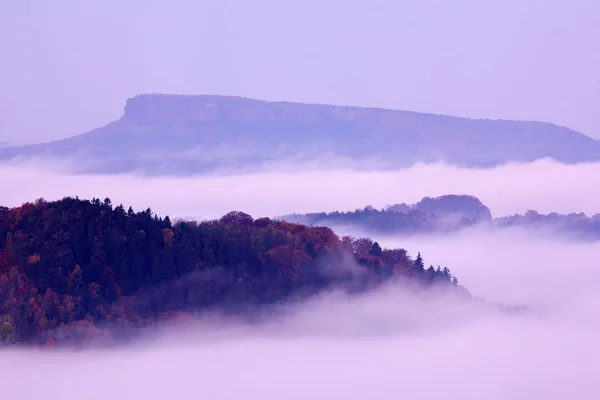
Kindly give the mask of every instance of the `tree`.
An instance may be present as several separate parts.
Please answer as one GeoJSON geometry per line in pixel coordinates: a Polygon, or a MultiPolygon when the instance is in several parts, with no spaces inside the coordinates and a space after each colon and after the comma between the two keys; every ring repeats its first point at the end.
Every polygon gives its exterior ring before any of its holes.
{"type": "Polygon", "coordinates": [[[449,281],[451,280],[452,276],[449,269],[446,267],[445,266],[442,270],[442,274],[445,280],[449,281]]]}
{"type": "Polygon", "coordinates": [[[435,280],[435,270],[433,266],[431,264],[430,266],[426,271],[426,279],[427,283],[432,284],[435,280]]]}
{"type": "Polygon", "coordinates": [[[353,251],[356,239],[354,237],[350,236],[346,235],[348,236],[343,236],[341,239],[342,248],[347,251],[351,252],[353,251]]]}
{"type": "Polygon", "coordinates": [[[361,238],[354,241],[354,249],[353,247],[354,252],[358,257],[362,257],[366,256],[373,245],[373,241],[371,239],[367,238],[361,238]]]}
{"type": "Polygon", "coordinates": [[[13,318],[9,315],[5,315],[0,317],[0,344],[15,344],[18,340],[18,335],[15,326],[15,322],[13,318]]]}
{"type": "Polygon", "coordinates": [[[413,269],[418,273],[422,273],[424,270],[424,262],[420,252],[419,252],[417,257],[413,263],[413,269]]]}
{"type": "Polygon", "coordinates": [[[74,269],[69,276],[68,285],[68,289],[72,296],[77,297],[83,295],[85,290],[85,284],[80,266],[76,265],[74,269]]]}
{"type": "Polygon", "coordinates": [[[378,242],[374,242],[368,254],[372,256],[379,257],[382,255],[383,251],[378,242]]]}
{"type": "Polygon", "coordinates": [[[88,283],[92,282],[96,282],[100,280],[102,276],[102,270],[103,270],[107,260],[107,255],[104,249],[103,243],[100,237],[96,236],[93,239],[91,254],[91,258],[88,267],[83,270],[84,276],[84,280],[88,283]]]}
{"type": "Polygon", "coordinates": [[[232,211],[227,214],[220,219],[220,222],[226,225],[243,226],[251,226],[254,222],[253,218],[249,215],[245,213],[237,211],[232,211]]]}

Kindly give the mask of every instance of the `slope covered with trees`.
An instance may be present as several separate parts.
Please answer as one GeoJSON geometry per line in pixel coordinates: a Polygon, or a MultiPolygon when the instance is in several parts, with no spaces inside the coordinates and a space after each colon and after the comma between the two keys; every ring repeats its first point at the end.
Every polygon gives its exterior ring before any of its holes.
{"type": "Polygon", "coordinates": [[[231,212],[218,220],[201,222],[183,221],[172,223],[168,217],[160,218],[149,209],[138,212],[119,206],[113,207],[109,199],[86,201],[74,197],[52,202],[41,200],[11,209],[0,207],[0,343],[68,344],[91,340],[114,340],[136,328],[150,325],[184,313],[191,313],[217,307],[222,310],[233,311],[302,298],[337,285],[349,291],[365,290],[395,277],[403,277],[419,286],[429,286],[437,282],[468,296],[447,268],[426,268],[420,255],[413,261],[404,249],[383,249],[378,243],[365,238],[338,237],[327,227],[313,227],[265,218],[255,219],[241,212],[231,212]]]}
{"type": "Polygon", "coordinates": [[[463,229],[478,225],[490,229],[499,230],[511,228],[525,229],[533,233],[559,235],[565,238],[583,241],[600,240],[600,214],[589,216],[583,213],[561,214],[557,213],[541,214],[534,210],[530,210],[525,213],[496,218],[492,218],[490,210],[475,197],[463,195],[447,195],[434,198],[425,198],[412,206],[404,203],[392,205],[379,210],[369,206],[353,211],[342,211],[295,214],[279,217],[283,220],[294,223],[300,223],[312,226],[328,226],[336,229],[350,227],[371,234],[391,234],[402,235],[458,232],[463,229]]]}
{"type": "Polygon", "coordinates": [[[450,194],[433,198],[427,197],[415,204],[411,205],[404,203],[392,205],[380,210],[368,206],[362,209],[346,212],[326,212],[303,214],[294,214],[281,217],[283,220],[311,225],[339,226],[344,225],[352,226],[372,233],[427,233],[456,231],[477,224],[489,224],[493,221],[490,209],[474,196],[450,194]]]}
{"type": "Polygon", "coordinates": [[[580,240],[600,240],[600,214],[596,214],[592,216],[588,216],[584,213],[579,213],[561,214],[557,213],[541,214],[534,210],[530,210],[523,214],[516,214],[509,216],[498,218],[494,220],[495,226],[502,228],[523,228],[532,231],[536,230],[556,234],[560,234],[569,238],[580,240]]]}

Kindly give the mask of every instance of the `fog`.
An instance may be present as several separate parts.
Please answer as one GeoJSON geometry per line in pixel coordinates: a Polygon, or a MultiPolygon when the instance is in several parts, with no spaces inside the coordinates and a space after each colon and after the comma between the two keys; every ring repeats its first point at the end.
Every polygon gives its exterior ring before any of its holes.
{"type": "Polygon", "coordinates": [[[556,212],[584,212],[591,215],[600,212],[600,164],[563,165],[549,160],[542,160],[529,164],[511,164],[489,169],[463,169],[442,164],[417,165],[403,170],[334,169],[320,165],[272,165],[263,170],[241,174],[225,174],[184,177],[146,177],[138,174],[122,175],[69,175],[67,167],[37,162],[17,165],[0,165],[0,179],[4,185],[0,195],[0,204],[11,207],[42,197],[49,201],[68,196],[110,198],[114,204],[132,205],[136,210],[150,208],[156,213],[173,217],[204,219],[217,218],[232,210],[244,211],[256,217],[311,212],[352,210],[369,205],[379,208],[396,203],[415,203],[425,196],[437,196],[447,194],[473,194],[490,208],[494,217],[526,212],[531,208],[543,213],[556,212]]]}
{"type": "MultiPolygon", "coordinates": [[[[194,324],[180,326],[128,348],[84,351],[8,350],[0,351],[0,370],[5,398],[86,399],[162,399],[166,398],[249,399],[535,399],[600,399],[600,346],[596,345],[600,332],[600,270],[597,264],[600,244],[569,242],[546,236],[534,236],[518,230],[467,230],[454,235],[404,238],[389,236],[373,237],[386,247],[405,247],[413,257],[421,251],[427,264],[446,266],[474,296],[493,302],[530,305],[530,312],[510,316],[479,304],[466,304],[446,295],[427,300],[418,299],[394,284],[370,295],[350,298],[339,292],[327,293],[292,309],[292,314],[252,327],[207,317],[194,324]]],[[[0,203],[11,207],[41,197],[51,200],[66,196],[111,198],[113,202],[140,208],[151,207],[156,213],[212,219],[236,208],[257,216],[363,207],[368,204],[378,207],[397,202],[413,203],[423,197],[452,193],[475,194],[499,216],[534,208],[541,212],[599,212],[600,164],[565,166],[546,160],[526,165],[511,165],[485,170],[467,170],[441,165],[422,165],[400,171],[305,170],[180,178],[146,178],[134,175],[90,176],[61,174],[39,166],[5,166],[0,168],[3,185],[0,203]]]]}
{"type": "Polygon", "coordinates": [[[217,327],[208,319],[140,345],[118,350],[61,351],[25,350],[3,351],[0,355],[0,370],[5,382],[3,393],[9,398],[93,399],[234,398],[263,399],[399,399],[457,399],[474,398],[497,399],[596,399],[600,395],[598,363],[600,355],[597,339],[600,332],[600,297],[597,288],[600,283],[600,271],[594,261],[600,253],[600,245],[550,242],[521,235],[488,234],[475,236],[459,235],[448,240],[421,240],[417,243],[393,238],[378,238],[384,245],[403,245],[412,252],[422,250],[426,262],[448,265],[474,295],[510,303],[527,301],[532,308],[530,313],[509,316],[477,305],[468,306],[444,295],[436,300],[420,301],[394,285],[373,294],[350,299],[339,293],[329,293],[302,306],[289,316],[254,328],[232,325],[217,327]]]}

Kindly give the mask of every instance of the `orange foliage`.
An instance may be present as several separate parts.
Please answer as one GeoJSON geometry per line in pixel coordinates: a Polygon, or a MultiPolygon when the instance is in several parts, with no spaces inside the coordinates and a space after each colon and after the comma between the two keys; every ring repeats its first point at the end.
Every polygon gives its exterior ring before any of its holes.
{"type": "Polygon", "coordinates": [[[300,271],[300,268],[303,263],[310,260],[309,256],[301,250],[295,249],[290,245],[281,245],[270,250],[267,254],[275,263],[281,271],[282,275],[292,281],[296,279],[300,271]]]}
{"type": "MultiPolygon", "coordinates": [[[[261,288],[269,288],[268,298],[275,301],[302,289],[323,265],[327,266],[345,262],[351,257],[375,279],[383,279],[396,274],[413,276],[412,262],[405,251],[382,249],[371,251],[374,244],[370,239],[339,238],[329,227],[314,227],[266,218],[255,219],[241,212],[233,212],[216,221],[170,223],[151,217],[149,213],[125,212],[122,206],[115,210],[98,202],[67,198],[61,201],[28,203],[8,211],[0,208],[0,230],[5,233],[3,250],[0,254],[0,316],[7,315],[14,319],[20,342],[50,346],[83,342],[98,338],[105,341],[105,322],[110,321],[110,326],[146,326],[156,322],[187,323],[191,316],[172,308],[174,304],[192,312],[225,300],[243,301],[262,298],[261,288]],[[149,299],[146,290],[151,284],[166,288],[164,295],[149,299]],[[48,262],[43,271],[36,267],[42,257],[48,262]],[[156,310],[155,315],[147,315],[149,309],[156,310]],[[61,335],[54,333],[62,327],[61,335]]],[[[320,276],[319,284],[337,284],[337,279],[320,276]]],[[[415,273],[423,281],[427,276],[415,273]]]]}
{"type": "Polygon", "coordinates": [[[171,229],[165,228],[164,228],[162,232],[163,232],[163,240],[166,247],[170,247],[173,242],[175,233],[171,229]]]}
{"type": "Polygon", "coordinates": [[[31,264],[37,263],[40,262],[41,257],[37,254],[33,254],[35,255],[30,255],[28,258],[28,263],[31,264]]]}

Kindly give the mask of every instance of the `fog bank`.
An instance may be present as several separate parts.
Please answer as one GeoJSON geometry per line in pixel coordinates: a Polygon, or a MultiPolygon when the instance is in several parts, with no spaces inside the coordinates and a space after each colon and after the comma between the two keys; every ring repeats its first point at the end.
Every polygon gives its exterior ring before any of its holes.
{"type": "MultiPolygon", "coordinates": [[[[420,250],[427,264],[447,266],[475,296],[511,304],[525,303],[531,306],[531,314],[508,316],[476,306],[467,307],[446,297],[425,304],[394,288],[351,300],[334,292],[305,304],[291,317],[249,329],[245,326],[216,324],[210,319],[127,349],[98,351],[0,350],[0,369],[6,398],[87,399],[162,399],[166,398],[253,399],[503,399],[599,399],[600,321],[600,269],[597,264],[600,244],[569,242],[512,229],[501,231],[469,230],[447,236],[373,237],[386,247],[405,247],[413,257],[420,250]]],[[[178,178],[147,178],[135,175],[89,176],[62,174],[40,166],[0,166],[0,178],[4,184],[0,204],[12,206],[41,197],[51,200],[67,196],[111,198],[114,204],[132,205],[139,209],[150,206],[157,214],[212,219],[236,208],[257,216],[302,212],[340,210],[402,202],[413,203],[425,196],[459,193],[473,194],[490,207],[495,217],[534,208],[541,212],[600,212],[600,164],[562,166],[547,160],[525,165],[509,165],[487,170],[468,170],[440,165],[423,165],[400,171],[360,171],[311,168],[237,175],[178,178]]]]}
{"type": "Polygon", "coordinates": [[[412,253],[422,250],[426,262],[448,266],[474,295],[508,303],[527,302],[533,307],[530,313],[510,316],[476,306],[467,306],[449,298],[422,302],[393,286],[370,295],[349,299],[338,293],[326,294],[305,304],[293,316],[256,327],[221,324],[217,326],[210,319],[127,349],[98,351],[1,351],[0,372],[7,383],[4,394],[12,398],[74,399],[83,396],[90,399],[234,398],[261,399],[369,399],[472,399],[596,399],[600,394],[598,367],[600,324],[595,316],[600,314],[600,271],[594,263],[600,250],[597,244],[575,244],[531,237],[524,234],[481,234],[477,236],[465,233],[444,240],[432,238],[415,241],[390,237],[377,239],[384,245],[402,245],[412,253]]]}
{"type": "Polygon", "coordinates": [[[565,165],[546,160],[529,164],[514,164],[488,169],[463,169],[442,164],[420,165],[397,171],[333,169],[305,165],[293,168],[289,165],[253,173],[183,177],[146,177],[139,175],[73,175],[56,172],[56,165],[43,163],[0,166],[0,177],[4,186],[0,198],[0,205],[13,206],[41,197],[52,200],[68,196],[110,198],[116,204],[132,205],[137,209],[144,209],[150,206],[154,212],[164,215],[205,219],[216,218],[236,208],[256,216],[275,216],[283,214],[356,209],[369,205],[379,208],[400,202],[415,203],[425,196],[437,196],[447,194],[473,194],[491,209],[494,217],[526,212],[530,208],[543,213],[556,212],[584,212],[591,215],[600,212],[600,164],[565,165]]]}

